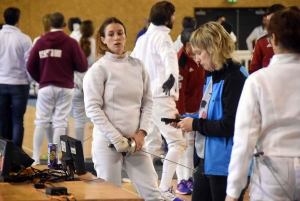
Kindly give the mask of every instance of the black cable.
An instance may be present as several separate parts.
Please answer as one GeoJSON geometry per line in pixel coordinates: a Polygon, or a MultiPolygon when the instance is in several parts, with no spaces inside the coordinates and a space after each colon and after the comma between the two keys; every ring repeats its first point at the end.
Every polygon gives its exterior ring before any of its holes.
{"type": "Polygon", "coordinates": [[[82,142],[86,142],[84,141],[88,140],[92,138],[92,136],[88,138],[83,140],[82,142]]]}

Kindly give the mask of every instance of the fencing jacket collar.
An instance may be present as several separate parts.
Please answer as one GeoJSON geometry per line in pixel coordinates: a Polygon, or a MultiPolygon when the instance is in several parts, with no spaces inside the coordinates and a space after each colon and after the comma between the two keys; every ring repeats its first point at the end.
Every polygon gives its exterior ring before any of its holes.
{"type": "Polygon", "coordinates": [[[154,25],[152,22],[148,28],[147,32],[149,32],[150,34],[150,32],[158,30],[163,31],[167,33],[171,32],[169,31],[171,30],[167,27],[163,25],[158,25],[160,26],[154,25]]]}

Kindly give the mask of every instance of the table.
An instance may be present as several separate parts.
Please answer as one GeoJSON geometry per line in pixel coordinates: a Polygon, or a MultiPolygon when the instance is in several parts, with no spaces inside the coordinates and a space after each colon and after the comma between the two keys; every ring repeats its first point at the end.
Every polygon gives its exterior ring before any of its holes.
{"type": "MultiPolygon", "coordinates": [[[[79,181],[68,181],[56,183],[52,183],[53,186],[58,187],[66,187],[69,194],[72,194],[77,201],[82,200],[88,200],[99,201],[103,200],[114,201],[142,201],[143,199],[138,195],[125,189],[120,188],[116,186],[94,176],[90,173],[86,173],[85,175],[75,176],[81,179],[86,179],[79,181]]],[[[45,189],[35,189],[33,185],[29,182],[17,183],[12,183],[4,182],[0,184],[0,201],[31,201],[64,200],[68,200],[65,198],[60,198],[60,200],[58,196],[50,196],[45,193],[45,189]]],[[[48,184],[46,184],[47,187],[52,187],[48,184]]],[[[75,200],[74,198],[69,200],[75,200]]]]}

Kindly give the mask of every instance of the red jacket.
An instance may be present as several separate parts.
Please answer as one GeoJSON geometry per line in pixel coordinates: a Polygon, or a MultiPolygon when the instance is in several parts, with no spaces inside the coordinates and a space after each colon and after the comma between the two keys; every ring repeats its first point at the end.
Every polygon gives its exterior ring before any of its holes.
{"type": "Polygon", "coordinates": [[[254,49],[252,58],[249,69],[249,74],[250,74],[264,67],[266,67],[269,65],[270,61],[274,54],[272,46],[269,43],[267,39],[267,35],[266,35],[257,40],[257,41],[254,49]]]}
{"type": "Polygon", "coordinates": [[[27,64],[27,69],[29,73],[34,80],[39,83],[39,89],[49,85],[53,85],[58,87],[67,88],[74,88],[74,71],[83,72],[87,71],[88,67],[87,60],[84,54],[77,41],[71,38],[62,31],[57,31],[53,32],[50,32],[44,35],[37,41],[35,45],[31,51],[27,64]]]}
{"type": "Polygon", "coordinates": [[[205,72],[204,68],[200,65],[198,66],[194,60],[186,52],[183,46],[178,53],[179,73],[179,100],[175,102],[178,110],[179,114],[184,115],[182,114],[199,112],[200,104],[203,94],[203,88],[205,80],[205,72]]]}

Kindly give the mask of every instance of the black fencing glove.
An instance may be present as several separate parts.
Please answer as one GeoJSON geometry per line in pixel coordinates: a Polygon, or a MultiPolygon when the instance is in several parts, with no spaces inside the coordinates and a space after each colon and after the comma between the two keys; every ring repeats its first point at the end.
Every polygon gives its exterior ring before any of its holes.
{"type": "Polygon", "coordinates": [[[167,81],[162,85],[163,91],[165,94],[170,96],[170,91],[174,84],[175,80],[174,76],[171,74],[170,75],[167,81]]]}

